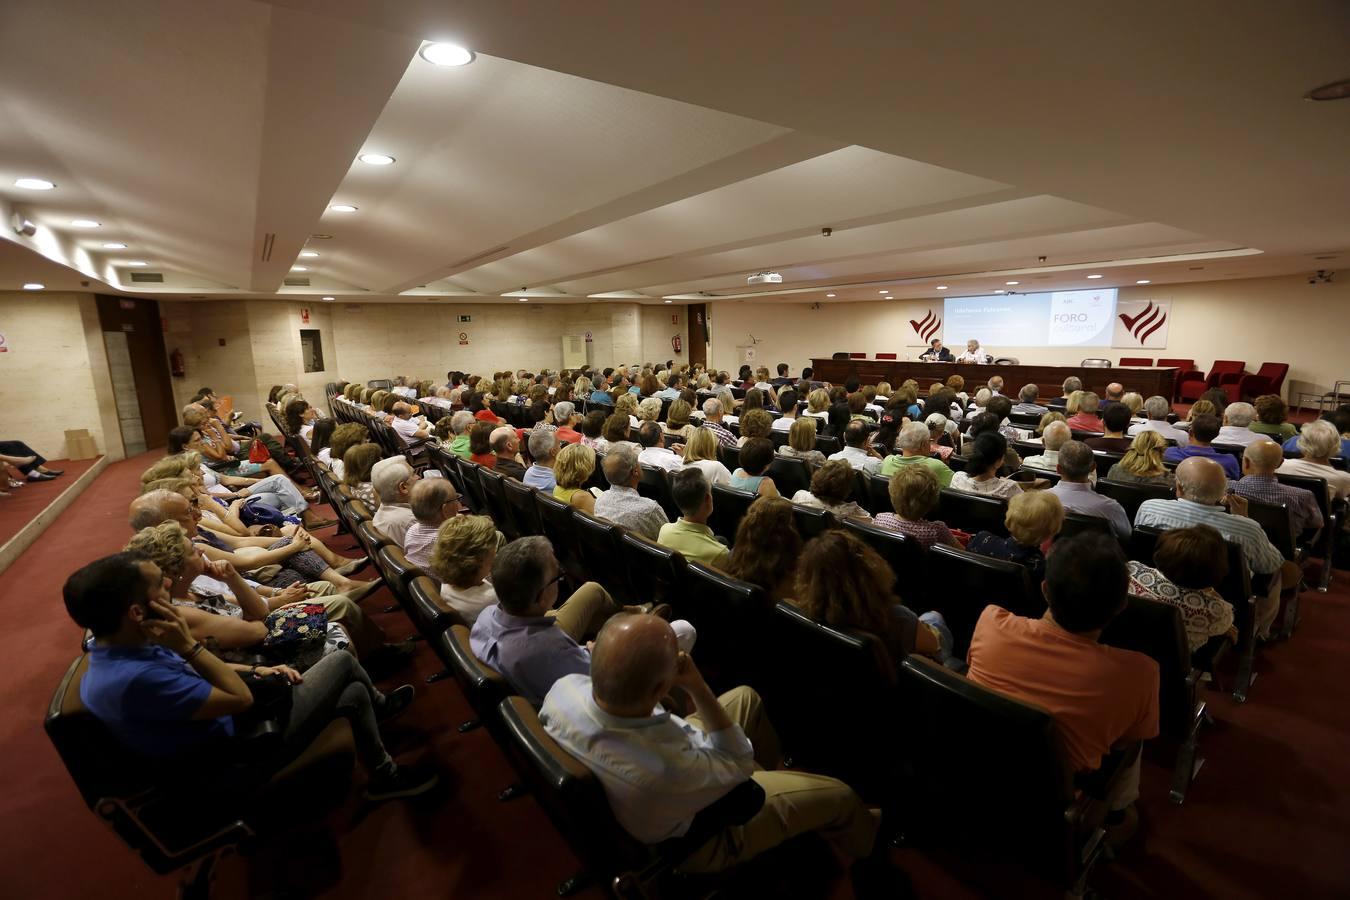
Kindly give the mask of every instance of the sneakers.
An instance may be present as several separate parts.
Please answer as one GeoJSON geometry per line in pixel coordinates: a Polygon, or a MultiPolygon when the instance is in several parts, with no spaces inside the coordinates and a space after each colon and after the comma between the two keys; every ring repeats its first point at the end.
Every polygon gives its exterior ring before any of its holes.
{"type": "Polygon", "coordinates": [[[376,801],[420,795],[432,789],[439,782],[439,774],[426,767],[396,766],[392,773],[382,776],[373,776],[367,786],[364,793],[367,799],[376,801]]]}
{"type": "Polygon", "coordinates": [[[406,710],[411,704],[415,697],[415,687],[410,684],[405,684],[394,690],[383,695],[384,701],[376,711],[378,722],[383,723],[391,720],[406,710]]]}

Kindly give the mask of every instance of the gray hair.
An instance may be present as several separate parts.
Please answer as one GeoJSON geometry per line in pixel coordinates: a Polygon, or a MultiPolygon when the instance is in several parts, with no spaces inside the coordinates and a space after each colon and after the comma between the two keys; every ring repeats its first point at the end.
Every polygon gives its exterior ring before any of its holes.
{"type": "Polygon", "coordinates": [[[988,403],[992,396],[992,391],[986,387],[982,387],[975,392],[974,401],[977,407],[984,408],[988,403]]]}
{"type": "Polygon", "coordinates": [[[529,609],[547,586],[551,573],[550,562],[555,559],[552,546],[546,537],[530,536],[513,541],[498,551],[492,570],[492,583],[500,605],[508,613],[518,615],[529,609]]]}
{"type": "Polygon", "coordinates": [[[471,427],[475,420],[473,413],[466,410],[462,410],[453,414],[451,418],[451,430],[456,434],[463,434],[471,427]]]}
{"type": "Polygon", "coordinates": [[[418,481],[414,486],[411,493],[410,502],[412,513],[418,522],[428,525],[438,524],[441,507],[452,499],[454,488],[445,478],[427,478],[418,481]]]}
{"type": "Polygon", "coordinates": [[[371,473],[371,482],[372,486],[382,502],[398,502],[398,485],[414,475],[414,468],[403,458],[394,458],[386,460],[382,460],[373,467],[371,473]]]}
{"type": "Polygon", "coordinates": [[[1149,420],[1165,420],[1167,415],[1171,410],[1171,404],[1167,399],[1159,395],[1155,395],[1148,398],[1144,404],[1144,410],[1149,420]]]}
{"type": "Polygon", "coordinates": [[[1064,380],[1062,387],[1064,396],[1067,396],[1074,391],[1082,390],[1082,382],[1080,378],[1076,376],[1070,376],[1064,380]]]}
{"type": "Polygon", "coordinates": [[[1072,430],[1065,422],[1055,421],[1046,426],[1042,435],[1044,447],[1048,450],[1059,451],[1068,443],[1072,441],[1072,430]]]}
{"type": "Polygon", "coordinates": [[[543,429],[536,429],[529,434],[527,446],[531,457],[537,462],[548,458],[555,450],[558,440],[554,431],[543,429]]]}
{"type": "Polygon", "coordinates": [[[130,503],[129,522],[131,528],[136,531],[155,526],[169,518],[165,511],[165,504],[175,497],[184,499],[181,494],[167,490],[153,490],[138,497],[130,503]]]}
{"type": "Polygon", "coordinates": [[[652,422],[656,422],[660,415],[662,405],[662,401],[658,398],[654,397],[648,397],[640,400],[638,416],[641,419],[652,422]]]}
{"type": "Polygon", "coordinates": [[[1089,414],[1097,412],[1100,404],[1100,397],[1094,392],[1089,392],[1084,393],[1080,399],[1079,404],[1079,408],[1080,412],[1089,414]]]}
{"type": "Polygon", "coordinates": [[[1039,391],[1037,384],[1025,384],[1019,391],[1019,401],[1026,403],[1033,403],[1038,399],[1039,391]]]}
{"type": "Polygon", "coordinates": [[[1315,459],[1326,459],[1336,455],[1340,448],[1340,437],[1335,425],[1330,421],[1319,419],[1303,426],[1297,440],[1297,446],[1303,457],[1315,459]]]}
{"type": "Polygon", "coordinates": [[[1094,467],[1095,459],[1092,449],[1085,444],[1075,440],[1070,440],[1062,446],[1059,452],[1058,461],[1058,467],[1064,478],[1078,481],[1087,480],[1094,467]]]}
{"type": "Polygon", "coordinates": [[[629,486],[634,472],[639,466],[638,455],[630,447],[619,445],[613,445],[608,451],[603,461],[603,470],[608,483],[612,486],[629,486]]]}
{"type": "Polygon", "coordinates": [[[722,403],[717,398],[708,398],[702,405],[702,409],[705,417],[712,417],[722,413],[723,409],[722,403]]]}
{"type": "Polygon", "coordinates": [[[490,446],[494,453],[500,453],[508,449],[512,442],[516,437],[515,429],[510,426],[503,425],[497,428],[492,431],[489,438],[490,446]]]}
{"type": "Polygon", "coordinates": [[[911,451],[918,451],[930,443],[931,438],[928,426],[918,422],[910,422],[901,429],[895,442],[902,450],[911,451]]]}
{"type": "Polygon", "coordinates": [[[1224,414],[1230,425],[1238,427],[1248,427],[1255,418],[1255,410],[1252,404],[1244,402],[1236,402],[1228,405],[1224,410],[1224,414]]]}
{"type": "Polygon", "coordinates": [[[572,402],[566,401],[559,401],[553,408],[554,419],[555,423],[566,424],[575,413],[575,406],[572,402]]]}

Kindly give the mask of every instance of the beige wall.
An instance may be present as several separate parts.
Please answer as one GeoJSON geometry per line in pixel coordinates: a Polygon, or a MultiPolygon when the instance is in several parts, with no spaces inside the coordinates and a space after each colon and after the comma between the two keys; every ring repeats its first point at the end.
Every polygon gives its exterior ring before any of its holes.
{"type": "Polygon", "coordinates": [[[36,452],[53,459],[66,457],[64,430],[84,428],[92,435],[99,451],[117,459],[123,455],[108,367],[94,296],[87,294],[38,292],[0,292],[0,333],[4,338],[5,352],[0,353],[0,439],[25,440],[36,452]]]}
{"type": "MultiPolygon", "coordinates": [[[[1263,361],[1290,363],[1291,367],[1284,390],[1291,400],[1294,380],[1327,391],[1337,379],[1350,379],[1350,282],[1310,286],[1301,276],[1170,285],[1121,288],[1120,299],[1172,298],[1172,313],[1167,349],[1138,351],[1118,348],[1003,347],[993,333],[980,341],[994,355],[1015,357],[1025,364],[1074,365],[1094,355],[1118,361],[1122,355],[1196,359],[1198,367],[1206,371],[1216,358],[1246,360],[1248,371],[1255,371],[1263,361]]],[[[940,299],[828,304],[814,311],[807,303],[777,304],[729,300],[710,305],[712,340],[710,364],[734,372],[740,363],[735,348],[748,343],[750,333],[762,342],[756,345],[757,360],[772,369],[777,362],[789,362],[795,375],[813,357],[828,357],[834,352],[897,352],[901,359],[922,353],[922,346],[911,346],[910,318],[921,318],[929,307],[941,314],[940,299]]]]}

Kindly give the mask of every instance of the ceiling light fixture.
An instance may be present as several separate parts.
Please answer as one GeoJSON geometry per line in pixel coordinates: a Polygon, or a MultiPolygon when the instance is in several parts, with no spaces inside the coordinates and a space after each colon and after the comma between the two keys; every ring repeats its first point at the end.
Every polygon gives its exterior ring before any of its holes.
{"type": "Polygon", "coordinates": [[[672,304],[673,300],[668,299],[663,301],[666,304],[672,304]]]}
{"type": "Polygon", "coordinates": [[[382,154],[374,153],[366,153],[358,156],[358,160],[369,165],[378,166],[387,166],[397,161],[394,157],[382,154]]]}
{"type": "Polygon", "coordinates": [[[1141,279],[1134,282],[1140,285],[1150,284],[1152,282],[1148,279],[1141,279]]]}
{"type": "Polygon", "coordinates": [[[936,290],[942,291],[943,290],[947,290],[949,286],[945,285],[938,285],[940,286],[936,286],[936,290]]]}
{"type": "Polygon", "coordinates": [[[309,267],[297,265],[291,267],[291,271],[300,272],[307,272],[309,267]]]}
{"type": "Polygon", "coordinates": [[[1008,281],[1004,283],[1007,284],[1005,285],[1012,286],[1018,285],[1021,283],[1018,281],[1008,281]]]}
{"type": "Polygon", "coordinates": [[[316,258],[321,255],[316,251],[309,250],[305,250],[300,252],[299,256],[303,258],[316,258]]]}
{"type": "Polygon", "coordinates": [[[884,295],[890,293],[889,289],[880,289],[879,293],[884,295]]]}
{"type": "Polygon", "coordinates": [[[323,296],[320,300],[327,302],[333,302],[336,298],[332,296],[323,296]]]}
{"type": "Polygon", "coordinates": [[[524,297],[520,297],[519,299],[518,297],[518,302],[528,302],[528,298],[524,297]]]}
{"type": "Polygon", "coordinates": [[[423,59],[436,66],[449,67],[464,66],[474,61],[476,55],[466,48],[452,43],[438,42],[429,42],[420,47],[419,54],[423,59]]]}
{"type": "Polygon", "coordinates": [[[82,228],[94,228],[101,227],[101,223],[97,221],[89,219],[72,219],[69,224],[73,227],[82,228]]]}
{"type": "Polygon", "coordinates": [[[993,292],[996,294],[1005,294],[1006,292],[1002,289],[997,289],[993,292]]]}
{"type": "Polygon", "coordinates": [[[55,183],[43,179],[30,177],[22,177],[15,180],[14,185],[17,187],[28,190],[41,191],[51,190],[55,188],[55,183]]]}
{"type": "Polygon", "coordinates": [[[1090,274],[1085,277],[1088,279],[1100,279],[1104,277],[1103,275],[1099,274],[1090,274]]]}
{"type": "Polygon", "coordinates": [[[828,298],[835,298],[837,294],[833,293],[827,293],[826,296],[828,298]]]}
{"type": "Polygon", "coordinates": [[[351,213],[357,211],[358,208],[354,206],[345,204],[334,204],[329,207],[330,211],[342,213],[351,213]]]}
{"type": "Polygon", "coordinates": [[[36,291],[45,289],[44,283],[31,282],[23,284],[23,290],[32,291],[36,291]]]}
{"type": "Polygon", "coordinates": [[[126,265],[130,267],[144,267],[148,265],[147,261],[139,260],[127,261],[126,265]]]}
{"type": "Polygon", "coordinates": [[[112,250],[122,250],[127,248],[126,243],[116,242],[107,242],[102,245],[103,249],[112,250]]]}

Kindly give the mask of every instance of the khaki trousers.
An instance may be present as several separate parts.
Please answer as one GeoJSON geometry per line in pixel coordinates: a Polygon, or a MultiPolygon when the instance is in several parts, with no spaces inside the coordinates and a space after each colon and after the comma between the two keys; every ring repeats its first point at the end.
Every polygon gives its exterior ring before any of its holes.
{"type": "Polygon", "coordinates": [[[1255,620],[1254,624],[1256,636],[1262,639],[1269,639],[1270,630],[1279,612],[1281,595],[1284,585],[1291,584],[1297,589],[1301,582],[1301,572],[1296,564],[1285,560],[1280,571],[1272,576],[1270,589],[1266,594],[1258,598],[1255,611],[1255,620]]]}
{"type": "Polygon", "coordinates": [[[605,621],[618,611],[618,606],[602,586],[594,582],[586,582],[559,607],[548,611],[546,615],[554,617],[558,626],[579,644],[584,644],[588,639],[593,638],[605,621]]]}
{"type": "MultiPolygon", "coordinates": [[[[756,770],[751,776],[767,794],[763,808],[745,824],[728,828],[699,848],[679,868],[690,873],[719,871],[748,860],[796,836],[818,831],[848,863],[869,855],[875,843],[878,822],[851,787],[830,777],[801,772],[756,770]]],[[[779,763],[779,741],[764,713],[761,700],[751,687],[739,687],[717,698],[732,719],[740,725],[754,746],[757,766],[779,763]]],[[[698,727],[704,727],[697,714],[686,718],[698,727]]]]}

